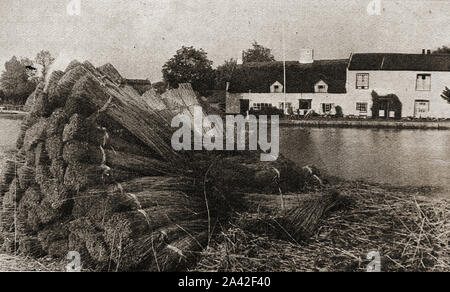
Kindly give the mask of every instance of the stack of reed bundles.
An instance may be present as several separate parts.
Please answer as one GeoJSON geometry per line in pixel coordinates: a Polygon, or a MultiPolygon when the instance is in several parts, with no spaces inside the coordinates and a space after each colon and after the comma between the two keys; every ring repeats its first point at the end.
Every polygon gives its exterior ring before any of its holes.
{"type": "Polygon", "coordinates": [[[176,271],[190,266],[220,228],[229,223],[232,213],[249,205],[243,194],[245,187],[265,193],[278,193],[282,191],[301,191],[309,175],[284,158],[270,164],[261,164],[258,153],[249,153],[245,156],[227,153],[175,152],[171,146],[172,129],[169,121],[179,113],[192,114],[193,106],[200,106],[191,85],[183,85],[160,96],[152,90],[141,96],[121,82],[122,78],[112,65],[108,64],[97,69],[88,62],[73,61],[66,70],[53,72],[47,84],[40,84],[32,96],[34,100],[31,112],[24,120],[17,143],[17,155],[6,163],[1,177],[0,190],[3,202],[2,229],[5,234],[14,233],[22,252],[35,256],[48,255],[64,258],[69,251],[77,251],[81,254],[84,267],[99,270],[131,270],[176,271]]]}

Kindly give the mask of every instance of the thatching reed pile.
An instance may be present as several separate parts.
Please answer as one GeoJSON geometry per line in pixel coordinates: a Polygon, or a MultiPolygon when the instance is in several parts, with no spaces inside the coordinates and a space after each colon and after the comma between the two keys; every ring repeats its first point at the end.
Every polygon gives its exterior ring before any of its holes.
{"type": "MultiPolygon", "coordinates": [[[[22,124],[15,156],[5,164],[0,180],[0,195],[2,199],[1,228],[4,249],[36,256],[47,255],[64,258],[70,250],[80,252],[84,268],[109,271],[134,270],[170,271],[185,269],[207,247],[212,237],[223,227],[228,225],[234,211],[247,208],[250,203],[244,193],[276,193],[276,205],[282,192],[300,191],[316,180],[310,170],[302,170],[283,158],[274,163],[260,163],[258,153],[244,153],[174,152],[170,142],[173,130],[170,125],[171,118],[180,113],[192,115],[193,107],[200,105],[190,85],[183,85],[160,96],[151,90],[142,96],[131,87],[121,82],[123,78],[111,64],[96,68],[88,62],[80,63],[74,60],[65,71],[54,71],[46,84],[40,84],[27,103],[32,109],[22,124]]],[[[328,209],[328,202],[316,210],[319,218],[323,209],[328,209]]],[[[293,218],[300,213],[292,211],[293,218]]]]}

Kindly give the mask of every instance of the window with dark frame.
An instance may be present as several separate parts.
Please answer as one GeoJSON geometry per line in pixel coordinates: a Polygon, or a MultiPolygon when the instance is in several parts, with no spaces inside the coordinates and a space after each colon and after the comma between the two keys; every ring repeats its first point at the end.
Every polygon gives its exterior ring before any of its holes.
{"type": "Polygon", "coordinates": [[[416,91],[431,91],[431,74],[417,74],[416,83],[416,91]]]}
{"type": "Polygon", "coordinates": [[[367,113],[368,104],[366,103],[356,103],[356,110],[360,112],[361,113],[367,113]]]}
{"type": "Polygon", "coordinates": [[[369,73],[357,73],[356,76],[356,88],[359,89],[369,89],[369,73]]]}
{"type": "Polygon", "coordinates": [[[430,108],[430,102],[428,101],[416,100],[415,104],[416,112],[421,114],[425,114],[429,112],[430,108]]]}
{"type": "Polygon", "coordinates": [[[324,104],[326,103],[322,104],[322,109],[324,113],[332,112],[331,111],[333,107],[333,104],[327,103],[328,104],[324,104]]]}
{"type": "Polygon", "coordinates": [[[303,110],[307,110],[311,109],[312,100],[300,99],[299,102],[299,109],[303,110]]]}
{"type": "Polygon", "coordinates": [[[265,108],[270,108],[274,106],[270,103],[254,103],[252,107],[255,110],[259,111],[265,108]]]}
{"type": "Polygon", "coordinates": [[[317,90],[319,93],[326,93],[326,86],[324,85],[318,85],[317,90]]]}

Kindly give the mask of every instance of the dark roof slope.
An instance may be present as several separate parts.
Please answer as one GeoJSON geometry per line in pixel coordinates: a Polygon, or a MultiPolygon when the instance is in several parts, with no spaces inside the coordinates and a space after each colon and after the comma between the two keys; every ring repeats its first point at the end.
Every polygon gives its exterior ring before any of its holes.
{"type": "Polygon", "coordinates": [[[450,71],[450,55],[438,55],[416,54],[403,54],[381,53],[365,53],[363,54],[354,54],[351,59],[349,67],[349,70],[375,70],[398,71],[450,71]]]}
{"type": "Polygon", "coordinates": [[[203,94],[207,99],[209,104],[210,103],[221,103],[225,102],[226,96],[226,91],[224,90],[210,90],[203,93],[203,94]]]}
{"type": "Polygon", "coordinates": [[[130,85],[151,85],[151,82],[147,79],[123,79],[122,83],[130,85]]]}
{"type": "MultiPolygon", "coordinates": [[[[322,79],[328,84],[329,88],[328,93],[345,93],[346,74],[346,70],[348,63],[348,59],[341,59],[337,60],[317,60],[310,64],[301,64],[296,61],[292,61],[286,62],[286,81],[287,85],[286,90],[287,93],[313,93],[315,84],[322,79]]],[[[249,92],[260,93],[269,93],[271,85],[277,81],[283,84],[284,79],[283,68],[283,62],[266,62],[262,63],[248,63],[238,66],[232,77],[230,87],[230,92],[241,93],[249,92]]]]}
{"type": "Polygon", "coordinates": [[[146,79],[122,79],[121,85],[127,85],[133,87],[138,93],[142,95],[143,94],[147,91],[153,88],[150,81],[146,79]]]}

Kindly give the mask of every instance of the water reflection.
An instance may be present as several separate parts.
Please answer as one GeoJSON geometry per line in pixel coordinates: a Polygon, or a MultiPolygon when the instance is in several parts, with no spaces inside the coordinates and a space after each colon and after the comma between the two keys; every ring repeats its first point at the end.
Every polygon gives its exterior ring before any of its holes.
{"type": "MultiPolygon", "coordinates": [[[[341,177],[347,179],[358,179],[400,186],[404,185],[418,186],[423,185],[440,186],[450,190],[450,131],[398,130],[372,129],[306,128],[281,128],[280,152],[300,165],[316,165],[329,175],[341,177]]],[[[14,148],[20,126],[21,120],[0,117],[0,166],[5,158],[5,152],[14,148]]]]}
{"type": "Polygon", "coordinates": [[[7,152],[13,149],[18,136],[21,122],[21,119],[13,118],[8,118],[0,117],[0,171],[7,154],[7,152]]]}
{"type": "Polygon", "coordinates": [[[450,146],[450,131],[396,130],[373,129],[301,128],[283,128],[280,148],[283,154],[300,165],[313,164],[324,170],[327,174],[348,179],[362,179],[370,181],[395,185],[430,185],[450,188],[450,146]]]}

